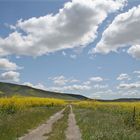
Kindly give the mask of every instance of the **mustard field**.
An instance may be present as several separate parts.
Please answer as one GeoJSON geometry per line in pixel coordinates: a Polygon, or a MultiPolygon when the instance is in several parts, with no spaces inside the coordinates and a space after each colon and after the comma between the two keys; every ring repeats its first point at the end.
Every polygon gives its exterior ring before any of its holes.
{"type": "Polygon", "coordinates": [[[77,105],[76,106],[89,108],[98,109],[100,108],[109,110],[115,109],[117,109],[113,111],[120,111],[118,110],[122,111],[124,110],[125,111],[129,111],[133,109],[134,107],[137,108],[137,111],[140,111],[140,102],[107,102],[91,101],[76,101],[78,102],[73,102],[73,105],[77,105]]]}
{"type": "Polygon", "coordinates": [[[32,97],[28,97],[12,96],[14,97],[11,97],[7,98],[9,97],[0,98],[0,111],[2,112],[13,113],[17,111],[20,111],[29,107],[38,107],[41,106],[39,107],[47,106],[45,107],[50,106],[62,106],[66,104],[66,102],[64,100],[51,98],[46,98],[32,97]]]}
{"type": "Polygon", "coordinates": [[[26,134],[28,130],[36,127],[41,123],[42,123],[48,119],[55,113],[61,109],[62,109],[65,104],[65,102],[64,100],[49,98],[28,97],[13,96],[15,97],[10,97],[0,98],[0,140],[15,140],[19,137],[23,135],[25,132],[26,134]]]}
{"type": "MultiPolygon", "coordinates": [[[[41,123],[47,120],[55,113],[63,108],[69,104],[73,105],[73,109],[75,116],[77,125],[79,126],[80,131],[82,135],[82,140],[140,140],[140,102],[101,102],[93,100],[79,101],[67,101],[59,99],[49,98],[28,97],[14,96],[10,97],[0,98],[0,140],[11,140],[11,138],[14,140],[21,136],[25,133],[27,133],[27,130],[37,127],[41,123]]],[[[66,134],[64,133],[59,133],[60,129],[64,131],[67,126],[68,114],[63,116],[65,117],[55,124],[54,125],[53,132],[55,137],[58,138],[60,134],[66,134]]]]}
{"type": "Polygon", "coordinates": [[[105,112],[111,112],[115,114],[127,114],[127,118],[125,118],[128,122],[126,123],[132,123],[132,125],[136,125],[136,126],[140,127],[140,102],[106,102],[90,101],[80,101],[78,102],[72,103],[78,107],[85,108],[89,108],[95,110],[99,110],[105,112]]]}

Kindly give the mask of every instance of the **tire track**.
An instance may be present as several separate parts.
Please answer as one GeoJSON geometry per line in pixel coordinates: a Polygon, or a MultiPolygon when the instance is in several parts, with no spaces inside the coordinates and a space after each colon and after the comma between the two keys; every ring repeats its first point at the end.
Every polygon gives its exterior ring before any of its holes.
{"type": "Polygon", "coordinates": [[[70,104],[70,112],[68,122],[68,127],[66,131],[66,140],[82,140],[81,137],[81,133],[79,128],[77,124],[76,125],[75,114],[73,112],[72,107],[70,104]]]}
{"type": "Polygon", "coordinates": [[[63,117],[63,112],[65,109],[64,107],[64,109],[58,112],[52,116],[50,118],[47,122],[41,125],[35,129],[30,131],[28,134],[26,134],[18,139],[19,140],[46,140],[47,138],[47,136],[44,136],[50,133],[51,131],[52,133],[52,128],[54,123],[63,117]]]}

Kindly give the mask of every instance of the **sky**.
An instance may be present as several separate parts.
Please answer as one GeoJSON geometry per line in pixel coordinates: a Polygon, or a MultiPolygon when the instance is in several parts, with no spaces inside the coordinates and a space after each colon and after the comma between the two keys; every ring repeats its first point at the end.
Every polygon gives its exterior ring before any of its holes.
{"type": "Polygon", "coordinates": [[[44,90],[55,91],[66,93],[80,94],[92,98],[105,99],[128,98],[140,98],[140,31],[140,0],[56,0],[18,0],[0,0],[0,81],[26,85],[44,90]]]}

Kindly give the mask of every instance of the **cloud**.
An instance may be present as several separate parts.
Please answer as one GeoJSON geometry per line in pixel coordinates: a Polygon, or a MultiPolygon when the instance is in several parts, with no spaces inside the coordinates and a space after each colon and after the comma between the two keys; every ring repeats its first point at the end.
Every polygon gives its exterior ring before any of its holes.
{"type": "Polygon", "coordinates": [[[76,59],[77,56],[75,55],[70,55],[70,58],[75,59],[76,59]]]}
{"type": "Polygon", "coordinates": [[[114,92],[112,90],[108,89],[105,89],[98,91],[91,94],[90,96],[91,98],[102,99],[112,99],[112,96],[114,96],[114,92]]]}
{"type": "Polygon", "coordinates": [[[91,88],[90,86],[82,85],[73,85],[71,86],[66,86],[65,85],[64,90],[80,90],[80,91],[92,89],[91,88]]]}
{"type": "Polygon", "coordinates": [[[127,52],[131,55],[136,58],[140,58],[140,34],[139,30],[140,20],[140,5],[136,7],[134,7],[127,12],[120,14],[117,16],[116,16],[114,20],[104,32],[102,36],[102,38],[98,44],[97,44],[96,48],[93,49],[93,53],[101,53],[106,54],[112,51],[116,51],[115,52],[120,48],[126,47],[130,46],[130,47],[127,52]]]}
{"type": "Polygon", "coordinates": [[[62,75],[60,76],[58,76],[51,79],[52,81],[53,79],[53,83],[60,86],[64,85],[69,81],[62,75]]]}
{"type": "Polygon", "coordinates": [[[140,71],[135,71],[132,73],[136,74],[140,74],[140,71]]]}
{"type": "Polygon", "coordinates": [[[67,55],[65,51],[62,51],[62,55],[65,56],[67,55]]]}
{"type": "Polygon", "coordinates": [[[101,77],[92,77],[91,76],[90,81],[97,82],[102,82],[103,80],[103,78],[101,77]]]}
{"type": "Polygon", "coordinates": [[[29,82],[25,82],[22,84],[30,87],[34,87],[35,86],[31,83],[29,82]]]}
{"type": "Polygon", "coordinates": [[[136,76],[136,78],[140,78],[140,71],[133,71],[133,72],[136,76]]]}
{"type": "Polygon", "coordinates": [[[21,80],[19,79],[20,73],[13,71],[7,71],[9,72],[5,72],[0,75],[0,80],[9,81],[14,82],[18,82],[21,80]]]}
{"type": "Polygon", "coordinates": [[[140,93],[139,95],[139,91],[134,89],[135,90],[130,90],[126,92],[122,92],[121,94],[126,97],[127,96],[128,98],[128,96],[133,98],[138,97],[139,99],[140,93]]]}
{"type": "Polygon", "coordinates": [[[36,84],[33,84],[29,82],[24,82],[23,85],[24,85],[35,88],[44,90],[58,92],[63,92],[61,93],[66,92],[80,92],[89,90],[92,88],[90,86],[77,84],[70,85],[60,86],[53,86],[47,87],[40,83],[36,84]]]}
{"type": "Polygon", "coordinates": [[[123,83],[121,84],[116,88],[121,89],[128,89],[126,90],[132,89],[136,89],[140,88],[140,83],[136,83],[138,82],[134,83],[123,83]]]}
{"type": "Polygon", "coordinates": [[[31,84],[33,83],[28,82],[24,82],[23,85],[24,85],[35,88],[43,90],[47,90],[47,89],[43,84],[39,83],[35,85],[31,84]]]}
{"type": "Polygon", "coordinates": [[[0,38],[0,54],[4,56],[5,55],[15,54],[18,55],[39,56],[45,54],[69,48],[81,47],[82,48],[91,42],[93,42],[97,35],[97,30],[99,26],[106,18],[109,13],[114,12],[122,8],[125,4],[125,0],[87,0],[89,1],[81,0],[72,0],[71,2],[67,2],[62,9],[61,8],[57,14],[49,14],[45,16],[37,17],[33,17],[29,19],[23,21],[22,19],[17,22],[15,26],[10,26],[16,30],[4,38],[0,38]]]}
{"type": "Polygon", "coordinates": [[[128,74],[124,73],[120,74],[117,78],[117,80],[121,80],[119,81],[126,80],[130,80],[131,79],[128,74]]]}
{"type": "Polygon", "coordinates": [[[140,45],[137,45],[130,47],[127,52],[129,53],[127,54],[129,54],[133,57],[137,59],[140,59],[140,45]]]}
{"type": "Polygon", "coordinates": [[[79,92],[86,91],[91,89],[91,87],[86,85],[79,85],[76,84],[67,86],[59,87],[51,87],[48,89],[52,91],[56,91],[59,92],[57,91],[62,92],[71,92],[69,91],[79,92]]]}
{"type": "Polygon", "coordinates": [[[91,81],[86,81],[82,83],[85,85],[90,85],[91,83],[91,81]]]}
{"type": "Polygon", "coordinates": [[[103,85],[97,84],[92,87],[95,89],[99,89],[97,90],[104,89],[108,88],[108,85],[107,84],[103,85]]]}
{"type": "Polygon", "coordinates": [[[52,77],[49,78],[49,80],[52,80],[55,85],[61,86],[72,83],[76,83],[80,81],[79,80],[72,78],[67,78],[62,75],[54,77],[52,77]]]}
{"type": "Polygon", "coordinates": [[[60,92],[67,92],[69,93],[74,92],[78,92],[84,94],[86,90],[87,92],[92,91],[98,91],[106,89],[108,89],[109,85],[108,87],[108,84],[92,84],[93,80],[95,82],[99,82],[103,81],[103,78],[99,77],[91,77],[90,80],[84,82],[80,82],[79,80],[72,78],[66,78],[63,76],[59,76],[52,78],[48,78],[50,79],[54,82],[54,86],[48,87],[48,90],[60,92]],[[76,83],[81,83],[79,84],[76,83]]]}
{"type": "Polygon", "coordinates": [[[70,81],[70,83],[77,83],[81,81],[73,78],[71,78],[70,81]]]}
{"type": "Polygon", "coordinates": [[[3,70],[16,70],[20,68],[21,67],[19,67],[14,63],[9,61],[9,60],[4,58],[0,58],[0,69],[3,70]]]}

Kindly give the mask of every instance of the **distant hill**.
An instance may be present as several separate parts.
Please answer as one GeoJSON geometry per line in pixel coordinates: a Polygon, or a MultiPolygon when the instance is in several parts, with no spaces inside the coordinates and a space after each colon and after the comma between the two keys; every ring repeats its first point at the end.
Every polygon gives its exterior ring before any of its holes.
{"type": "Polygon", "coordinates": [[[121,98],[117,99],[107,100],[98,99],[95,101],[108,102],[136,102],[140,101],[140,98],[121,98]]]}
{"type": "Polygon", "coordinates": [[[39,97],[43,97],[56,98],[70,100],[83,100],[88,99],[87,97],[80,95],[73,94],[61,93],[47,91],[33,88],[28,86],[22,85],[20,85],[9,83],[0,82],[0,97],[5,97],[5,96],[9,97],[15,95],[28,96],[39,97]]]}

